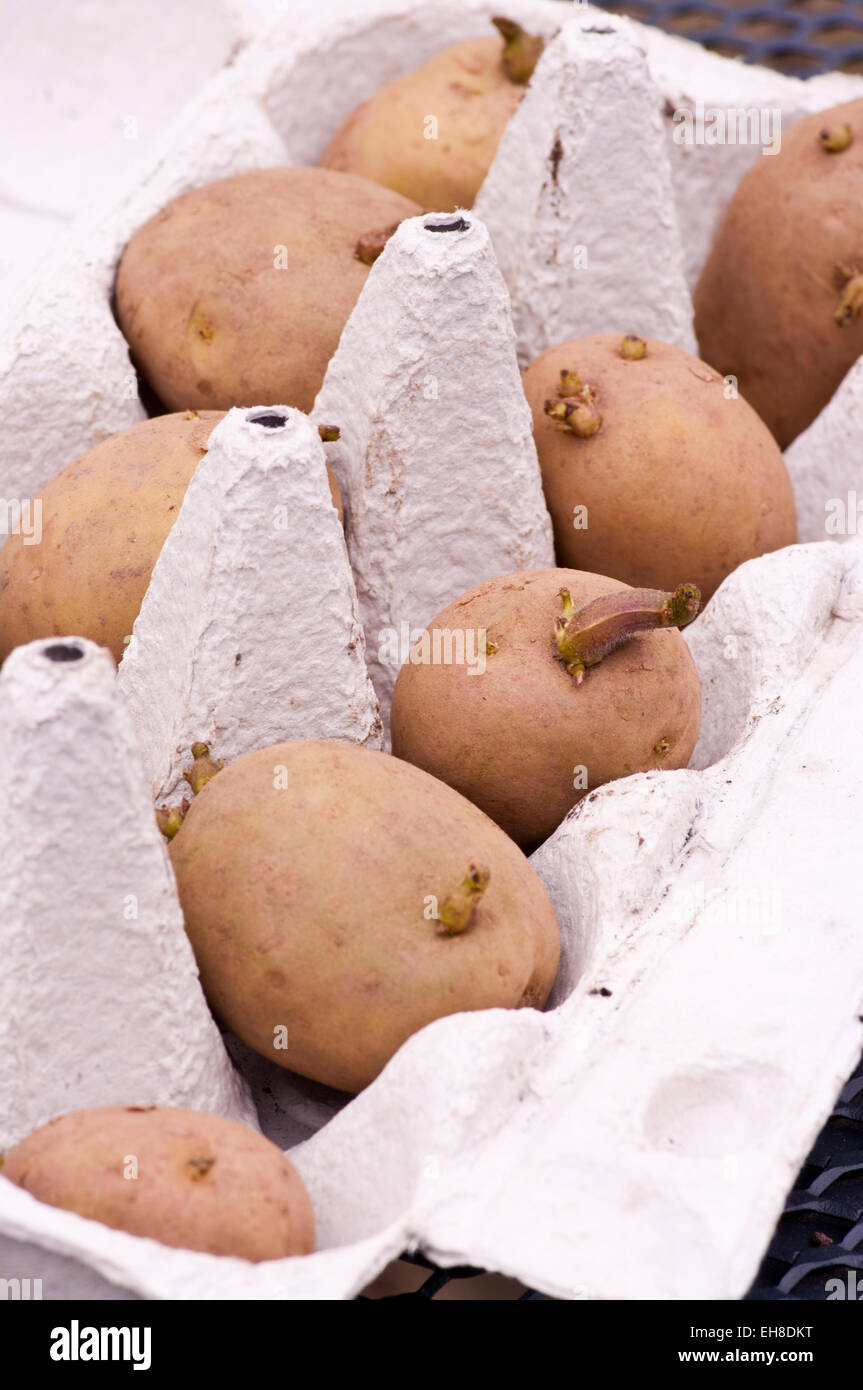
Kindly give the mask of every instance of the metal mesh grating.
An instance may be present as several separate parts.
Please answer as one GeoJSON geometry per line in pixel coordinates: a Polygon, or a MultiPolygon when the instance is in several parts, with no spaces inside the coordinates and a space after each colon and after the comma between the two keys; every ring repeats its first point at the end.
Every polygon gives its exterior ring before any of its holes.
{"type": "MultiPolygon", "coordinates": [[[[434,1299],[450,1286],[449,1293],[455,1297],[482,1298],[482,1294],[475,1291],[477,1281],[486,1276],[486,1271],[480,1268],[463,1266],[441,1269],[419,1253],[404,1253],[399,1260],[427,1272],[427,1276],[417,1288],[411,1291],[378,1295],[373,1301],[380,1302],[404,1299],[434,1299]],[[456,1289],[454,1285],[462,1285],[464,1289],[456,1289]]],[[[543,1301],[546,1296],[533,1289],[525,1289],[522,1293],[499,1295],[515,1301],[543,1301]]],[[[372,1301],[361,1295],[361,1301],[372,1301]]]]}
{"type": "Polygon", "coordinates": [[[830,1295],[828,1280],[839,1278],[847,1287],[850,1270],[852,1288],[857,1283],[863,1293],[863,1058],[860,1065],[843,1090],[832,1115],[819,1136],[787,1200],[785,1209],[748,1299],[826,1301],[830,1295]]]}
{"type": "Polygon", "coordinates": [[[699,42],[719,54],[778,69],[801,78],[836,69],[863,74],[863,5],[836,0],[767,0],[759,5],[742,0],[728,0],[722,4],[699,0],[593,0],[599,6],[699,42]]]}

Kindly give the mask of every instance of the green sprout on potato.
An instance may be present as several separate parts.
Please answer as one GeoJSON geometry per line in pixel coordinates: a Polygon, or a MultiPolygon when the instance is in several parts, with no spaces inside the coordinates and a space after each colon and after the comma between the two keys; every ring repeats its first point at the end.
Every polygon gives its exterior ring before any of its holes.
{"type": "Polygon", "coordinates": [[[190,1178],[194,1181],[199,1181],[206,1176],[216,1161],[215,1157],[210,1156],[206,1157],[198,1157],[189,1159],[187,1163],[190,1178]]]}
{"type": "Polygon", "coordinates": [[[224,758],[216,762],[211,758],[208,744],[201,742],[193,744],[191,750],[193,761],[192,767],[183,769],[183,776],[191,787],[194,794],[198,795],[203,788],[224,766],[224,758]]]}
{"type": "Polygon", "coordinates": [[[578,397],[587,389],[578,374],[570,369],[564,368],[560,372],[560,383],[558,389],[558,396],[562,398],[578,397]]]}
{"type": "MultiPolygon", "coordinates": [[[[215,762],[210,755],[209,745],[203,742],[195,742],[191,748],[193,766],[183,769],[183,776],[192,789],[193,793],[196,797],[224,766],[224,758],[215,762]]],[[[187,798],[183,798],[179,807],[160,806],[155,813],[158,827],[167,840],[171,840],[179,831],[191,804],[187,798]]]]}
{"type": "Polygon", "coordinates": [[[566,368],[561,370],[557,400],[546,400],[543,411],[554,423],[557,428],[581,438],[590,438],[598,432],[602,424],[602,418],[596,406],[595,394],[591,386],[583,382],[576,372],[566,368]]]}
{"type": "Polygon", "coordinates": [[[700,592],[694,584],[681,584],[673,594],[650,589],[632,589],[601,596],[576,610],[569,590],[561,589],[562,614],[555,618],[554,633],[558,656],[577,685],[582,685],[587,670],[638,633],[664,627],[683,628],[696,617],[700,607],[700,592]]]}
{"type": "Polygon", "coordinates": [[[633,334],[628,334],[623,337],[620,348],[620,356],[626,360],[642,360],[647,354],[647,345],[645,339],[633,334]]]}
{"type": "Polygon", "coordinates": [[[835,322],[842,327],[858,317],[863,303],[863,275],[856,264],[849,266],[837,266],[835,276],[837,287],[841,292],[840,303],[834,315],[835,322]]]}
{"type": "Polygon", "coordinates": [[[842,152],[850,146],[853,138],[850,126],[846,122],[821,129],[819,139],[822,149],[829,153],[835,153],[842,152]]]}
{"type": "Polygon", "coordinates": [[[461,934],[475,922],[477,909],[490,880],[490,871],[486,868],[471,864],[464,879],[457,889],[445,899],[438,912],[438,921],[442,929],[440,934],[452,936],[461,934]]]}
{"type": "Polygon", "coordinates": [[[169,840],[173,838],[179,830],[191,803],[184,797],[179,807],[169,807],[165,805],[158,808],[156,812],[157,825],[164,837],[169,840]]]}

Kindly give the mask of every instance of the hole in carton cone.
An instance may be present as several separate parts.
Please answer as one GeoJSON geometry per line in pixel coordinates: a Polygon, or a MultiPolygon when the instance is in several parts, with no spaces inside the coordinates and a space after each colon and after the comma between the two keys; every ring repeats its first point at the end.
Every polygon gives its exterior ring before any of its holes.
{"type": "Polygon", "coordinates": [[[458,217],[442,222],[424,222],[424,228],[429,231],[437,233],[452,232],[458,232],[470,230],[471,224],[462,217],[458,217]]]}
{"type": "Polygon", "coordinates": [[[247,422],[256,424],[273,429],[285,427],[288,418],[284,415],[270,410],[259,414],[252,412],[248,413],[245,418],[247,422]]]}
{"type": "Polygon", "coordinates": [[[84,653],[79,647],[69,644],[60,643],[51,645],[43,650],[43,655],[50,660],[56,662],[67,662],[83,659],[84,653]]]}

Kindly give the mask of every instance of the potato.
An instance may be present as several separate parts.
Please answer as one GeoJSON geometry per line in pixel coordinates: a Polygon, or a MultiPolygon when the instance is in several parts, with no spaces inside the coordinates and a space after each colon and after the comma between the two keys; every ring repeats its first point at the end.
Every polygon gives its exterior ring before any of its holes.
{"type": "MultiPolygon", "coordinates": [[[[205,451],[210,433],[224,416],[220,411],[161,416],[135,425],[94,446],[57,475],[42,491],[42,536],[40,544],[28,544],[22,535],[12,535],[0,551],[0,662],[14,647],[39,638],[71,634],[88,638],[108,648],[119,663],[148,586],[152,570],[180,508],[190,479],[205,451]]],[[[341,493],[328,469],[331,495],[342,520],[341,493]]]]}
{"type": "Polygon", "coordinates": [[[784,131],[779,154],[756,158],[734,195],[704,266],[694,296],[695,326],[702,356],[724,374],[736,375],[741,391],[784,448],[817,417],[863,349],[863,242],[860,231],[863,220],[863,98],[803,118],[784,131]]]}
{"type": "Polygon", "coordinates": [[[193,190],[174,200],[133,235],[123,254],[115,284],[118,321],[140,369],[160,400],[172,410],[248,406],[277,402],[310,411],[342,331],[368,275],[369,264],[357,258],[357,242],[371,232],[383,232],[421,211],[417,205],[362,178],[327,170],[295,167],[245,173],[193,190]]]}
{"type": "Polygon", "coordinates": [[[170,847],[182,908],[207,998],[216,1016],[250,1047],[286,1068],[346,1091],[356,1092],[370,1083],[407,1038],[435,1019],[465,1010],[543,1005],[557,972],[560,936],[544,887],[515,845],[474,806],[421,771],[382,753],[347,744],[311,741],[282,744],[248,754],[218,773],[196,797],[170,847]]]}
{"type": "Polygon", "coordinates": [[[467,41],[444,50],[417,70],[381,88],[342,124],[320,163],[326,167],[361,175],[411,198],[433,212],[471,207],[496,153],[505,125],[520,103],[543,42],[526,34],[509,20],[493,20],[510,39],[506,44],[496,37],[467,41]]]}
{"type": "Polygon", "coordinates": [[[614,579],[574,570],[554,569],[508,574],[478,586],[451,604],[430,623],[427,638],[415,645],[397,677],[391,711],[392,752],[448,783],[478,805],[528,852],[547,838],[588,790],[635,772],[686,767],[698,736],[701,704],[698,675],[685,641],[677,630],[638,631],[587,671],[569,673],[556,647],[556,624],[567,616],[561,590],[569,592],[574,610],[605,596],[619,596],[611,608],[634,603],[634,630],[645,591],[630,590],[614,579]],[[459,660],[459,633],[466,654],[480,660],[459,660]]]}
{"type": "Polygon", "coordinates": [[[175,1247],[259,1261],[312,1253],[315,1241],[313,1208],[299,1172],[274,1143],[236,1121],[190,1110],[148,1106],[115,1106],[72,1111],[42,1126],[6,1154],[1,1174],[41,1201],[115,1228],[175,1247]]]}
{"type": "Polygon", "coordinates": [[[673,589],[682,579],[697,584],[705,603],[728,574],[746,560],[796,542],[796,514],[791,483],[782,456],[769,432],[745,400],[726,396],[723,380],[712,368],[665,342],[606,334],[575,340],[547,350],[527,366],[522,379],[531,411],[546,500],[553,521],[557,563],[608,575],[631,585],[673,589]],[[562,380],[561,372],[574,374],[579,380],[562,380]]]}

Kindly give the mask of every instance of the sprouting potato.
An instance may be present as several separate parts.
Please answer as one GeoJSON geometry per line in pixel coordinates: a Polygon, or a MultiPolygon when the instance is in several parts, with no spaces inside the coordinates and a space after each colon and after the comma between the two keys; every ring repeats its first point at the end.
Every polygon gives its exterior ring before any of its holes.
{"type": "Polygon", "coordinates": [[[586,793],[609,781],[637,772],[686,767],[694,748],[700,724],[701,698],[697,671],[684,639],[674,628],[690,621],[698,611],[698,589],[685,582],[672,594],[630,588],[611,578],[573,570],[553,569],[508,574],[478,586],[444,609],[428,627],[431,639],[425,654],[418,646],[398,673],[391,710],[392,752],[448,783],[486,812],[528,852],[545,840],[586,793]],[[472,634],[473,646],[485,649],[484,668],[455,660],[422,660],[435,652],[434,632],[472,634]]]}
{"type": "Polygon", "coordinates": [[[863,100],[859,99],[798,120],[783,134],[780,152],[755,160],[732,198],[694,294],[695,327],[702,356],[722,373],[736,375],[741,392],[785,448],[817,417],[863,350],[863,100]]]}
{"type": "Polygon", "coordinates": [[[494,18],[501,36],[466,41],[444,50],[415,71],[382,87],[344,122],[324,155],[322,166],[358,174],[405,195],[433,212],[471,207],[495,155],[504,128],[518,106],[543,47],[542,39],[528,34],[510,19],[494,18]]]}
{"type": "Polygon", "coordinates": [[[310,412],[344,326],[369,274],[369,257],[360,244],[375,233],[377,251],[402,219],[420,214],[420,206],[363,178],[318,168],[282,167],[237,175],[182,194],[131,236],[120,263],[116,284],[117,316],[133,357],[155,394],[169,410],[223,408],[278,403],[310,412]]]}
{"type": "Polygon", "coordinates": [[[697,584],[705,604],[722,581],[744,561],[797,542],[796,513],[791,482],[777,443],[755,412],[714,369],[672,345],[633,335],[605,334],[571,341],[547,350],[527,366],[522,379],[531,410],[545,496],[553,522],[557,563],[616,578],[631,585],[671,589],[683,579],[697,584]]]}
{"type": "Polygon", "coordinates": [[[430,1022],[464,1010],[543,1006],[559,964],[559,934],[551,904],[538,877],[515,844],[470,802],[417,768],[386,754],[335,742],[304,741],[279,745],[247,754],[213,775],[193,801],[169,846],[184,916],[208,1001],[216,1017],[250,1047],[288,1069],[352,1093],[370,1084],[406,1039],[430,1022]]]}

